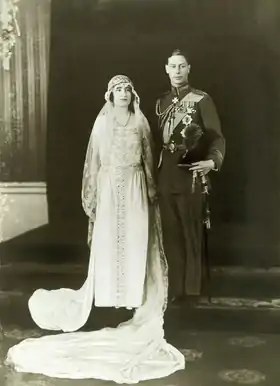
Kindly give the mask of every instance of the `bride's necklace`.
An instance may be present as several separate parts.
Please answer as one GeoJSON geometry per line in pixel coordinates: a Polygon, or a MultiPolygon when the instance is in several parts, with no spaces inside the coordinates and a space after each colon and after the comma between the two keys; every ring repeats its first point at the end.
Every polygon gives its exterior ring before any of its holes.
{"type": "Polygon", "coordinates": [[[128,125],[131,115],[131,114],[129,111],[128,117],[125,123],[126,124],[123,124],[119,123],[119,122],[116,117],[115,115],[115,121],[117,124],[118,125],[124,127],[126,127],[128,125]]]}

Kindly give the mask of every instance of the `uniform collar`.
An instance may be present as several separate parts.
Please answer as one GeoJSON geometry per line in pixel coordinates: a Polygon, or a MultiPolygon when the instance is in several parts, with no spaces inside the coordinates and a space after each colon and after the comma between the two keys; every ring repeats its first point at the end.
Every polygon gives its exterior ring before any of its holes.
{"type": "Polygon", "coordinates": [[[183,94],[185,94],[190,91],[190,86],[187,82],[187,84],[177,87],[171,86],[171,91],[174,96],[178,96],[179,97],[183,94]]]}

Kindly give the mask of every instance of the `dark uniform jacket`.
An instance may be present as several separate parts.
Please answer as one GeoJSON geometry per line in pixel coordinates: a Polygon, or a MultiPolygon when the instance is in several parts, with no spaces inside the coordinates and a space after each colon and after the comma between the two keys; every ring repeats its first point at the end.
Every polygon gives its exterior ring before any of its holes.
{"type": "Polygon", "coordinates": [[[184,138],[184,130],[186,127],[183,117],[187,114],[180,110],[180,103],[183,105],[191,103],[192,108],[191,117],[192,124],[197,125],[202,130],[203,134],[194,149],[190,150],[187,155],[187,163],[213,159],[215,166],[215,170],[220,170],[222,165],[225,153],[225,140],[221,130],[220,121],[214,104],[210,96],[204,92],[186,85],[179,88],[173,88],[157,101],[158,128],[155,137],[155,144],[158,161],[158,188],[160,193],[191,193],[192,189],[192,173],[186,168],[179,167],[178,164],[182,163],[182,156],[187,153],[184,138]],[[175,129],[167,141],[165,133],[169,123],[171,124],[175,122],[175,129]]]}

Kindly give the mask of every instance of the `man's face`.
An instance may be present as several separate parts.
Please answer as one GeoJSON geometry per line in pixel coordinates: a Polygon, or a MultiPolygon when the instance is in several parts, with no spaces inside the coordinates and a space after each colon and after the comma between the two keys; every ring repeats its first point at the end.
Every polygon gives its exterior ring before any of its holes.
{"type": "Polygon", "coordinates": [[[190,69],[190,66],[183,55],[174,55],[169,58],[168,61],[167,65],[165,66],[166,72],[169,76],[171,83],[174,87],[178,87],[184,84],[188,83],[188,77],[190,69]]]}
{"type": "Polygon", "coordinates": [[[116,86],[115,86],[113,90],[114,101],[114,105],[120,107],[128,107],[131,102],[132,96],[131,88],[130,85],[124,84],[120,84],[116,86]]]}

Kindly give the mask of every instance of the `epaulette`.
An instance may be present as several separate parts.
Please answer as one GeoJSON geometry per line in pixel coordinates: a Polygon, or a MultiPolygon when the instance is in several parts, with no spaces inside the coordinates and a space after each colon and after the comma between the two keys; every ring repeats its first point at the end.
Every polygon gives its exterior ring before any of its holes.
{"type": "Polygon", "coordinates": [[[205,92],[204,91],[192,88],[191,90],[192,92],[201,96],[207,96],[209,95],[205,92]]]}

